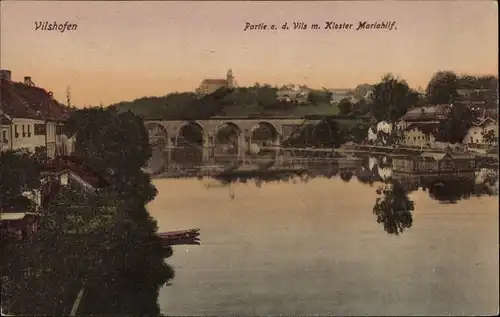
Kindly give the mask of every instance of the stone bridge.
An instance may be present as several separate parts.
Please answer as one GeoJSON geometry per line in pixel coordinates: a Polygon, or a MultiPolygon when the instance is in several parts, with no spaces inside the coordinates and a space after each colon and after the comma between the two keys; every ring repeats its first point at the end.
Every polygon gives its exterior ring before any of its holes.
{"type": "Polygon", "coordinates": [[[272,134],[270,141],[272,146],[279,146],[281,142],[290,137],[294,132],[299,131],[305,125],[309,123],[314,124],[320,121],[320,119],[315,119],[311,120],[301,117],[269,117],[263,118],[241,117],[214,117],[204,120],[195,120],[191,121],[179,120],[149,119],[143,120],[149,135],[150,142],[155,143],[161,140],[165,141],[165,148],[175,148],[186,127],[196,127],[201,133],[202,144],[199,145],[205,148],[209,148],[214,146],[218,134],[221,129],[228,127],[234,131],[238,137],[238,152],[248,151],[254,136],[254,132],[260,127],[266,127],[272,134]]]}

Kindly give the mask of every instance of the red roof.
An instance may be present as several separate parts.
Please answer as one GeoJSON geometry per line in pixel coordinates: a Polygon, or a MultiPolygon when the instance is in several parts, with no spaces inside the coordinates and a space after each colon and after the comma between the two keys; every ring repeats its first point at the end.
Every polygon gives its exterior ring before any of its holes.
{"type": "Polygon", "coordinates": [[[58,173],[62,172],[67,171],[77,176],[86,183],[96,189],[104,187],[108,185],[108,182],[95,173],[91,168],[86,165],[80,160],[75,157],[71,156],[59,156],[54,159],[45,166],[45,170],[58,173]]]}
{"type": "Polygon", "coordinates": [[[0,84],[1,88],[0,93],[1,107],[4,112],[11,117],[16,118],[24,118],[44,120],[64,120],[69,114],[69,109],[55,100],[49,92],[42,88],[28,85],[19,82],[15,82],[2,78],[0,84]]]}

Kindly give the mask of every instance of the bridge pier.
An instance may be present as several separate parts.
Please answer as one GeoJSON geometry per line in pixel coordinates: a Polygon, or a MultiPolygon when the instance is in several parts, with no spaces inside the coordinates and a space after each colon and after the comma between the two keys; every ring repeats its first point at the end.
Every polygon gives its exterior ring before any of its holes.
{"type": "Polygon", "coordinates": [[[214,142],[214,138],[212,136],[208,136],[203,138],[203,161],[208,161],[213,155],[214,142]]]}
{"type": "Polygon", "coordinates": [[[167,138],[167,161],[169,164],[172,160],[172,153],[175,146],[175,137],[171,137],[167,138]]]}
{"type": "Polygon", "coordinates": [[[238,159],[243,160],[247,151],[248,151],[249,146],[248,141],[249,138],[245,137],[246,136],[242,133],[241,132],[238,136],[238,159]]]}

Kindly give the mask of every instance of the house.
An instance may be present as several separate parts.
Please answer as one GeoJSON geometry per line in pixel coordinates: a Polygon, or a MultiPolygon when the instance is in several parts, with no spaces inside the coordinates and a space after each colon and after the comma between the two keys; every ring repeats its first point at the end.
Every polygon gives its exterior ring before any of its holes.
{"type": "Polygon", "coordinates": [[[351,103],[355,103],[359,101],[359,100],[355,98],[354,94],[353,89],[328,89],[328,91],[332,93],[330,104],[336,104],[340,102],[340,101],[344,99],[348,99],[351,103]]]}
{"type": "Polygon", "coordinates": [[[397,125],[406,128],[409,124],[414,123],[430,123],[434,122],[438,123],[449,118],[453,105],[442,104],[444,105],[427,106],[417,107],[409,110],[398,122],[397,125]]]}
{"type": "Polygon", "coordinates": [[[289,103],[291,102],[295,102],[299,104],[306,104],[308,101],[308,99],[310,91],[307,89],[300,89],[296,90],[294,89],[290,89],[286,88],[288,89],[281,89],[276,92],[276,99],[281,102],[285,102],[289,103]]]}
{"type": "Polygon", "coordinates": [[[374,124],[368,128],[367,137],[367,139],[369,143],[372,143],[376,142],[377,138],[377,126],[374,124]]]}
{"type": "Polygon", "coordinates": [[[498,88],[496,83],[490,87],[463,87],[457,90],[457,97],[455,102],[458,104],[461,104],[471,108],[477,108],[481,109],[490,108],[498,108],[498,88]]]}
{"type": "Polygon", "coordinates": [[[405,128],[404,133],[404,138],[402,143],[407,146],[423,147],[432,148],[436,143],[436,136],[438,132],[439,123],[433,122],[427,123],[411,123],[405,128]]]}
{"type": "Polygon", "coordinates": [[[392,158],[393,172],[412,174],[445,174],[468,173],[474,173],[475,163],[475,157],[468,153],[433,152],[423,152],[422,154],[415,156],[407,156],[397,155],[392,158]]]}
{"type": "Polygon", "coordinates": [[[76,182],[85,188],[96,190],[108,186],[109,183],[79,159],[73,156],[59,156],[44,165],[43,174],[49,176],[49,178],[58,180],[62,186],[70,185],[72,182],[76,182]]]}
{"type": "Polygon", "coordinates": [[[44,89],[36,86],[31,79],[31,77],[25,77],[23,82],[18,82],[12,81],[10,70],[0,70],[1,97],[0,112],[0,138],[1,150],[9,150],[25,149],[33,153],[36,148],[41,147],[45,149],[49,157],[53,157],[57,154],[62,153],[69,153],[73,151],[74,143],[74,138],[70,138],[62,133],[62,125],[69,115],[69,110],[53,98],[52,92],[48,92],[44,89]]]}
{"type": "Polygon", "coordinates": [[[393,126],[392,123],[384,121],[381,121],[377,123],[377,132],[379,132],[381,131],[387,134],[390,134],[392,131],[393,126]]]}
{"type": "Polygon", "coordinates": [[[21,240],[22,239],[30,236],[38,230],[39,224],[39,220],[40,214],[36,213],[28,212],[0,212],[0,229],[2,238],[4,237],[13,238],[21,240]]]}
{"type": "Polygon", "coordinates": [[[471,148],[486,149],[490,145],[495,145],[498,141],[498,125],[497,121],[491,118],[486,118],[484,119],[478,119],[473,122],[466,135],[464,138],[463,142],[467,147],[471,148]],[[485,141],[485,136],[490,130],[494,138],[491,143],[486,139],[485,141]]]}
{"type": "Polygon", "coordinates": [[[236,83],[231,69],[229,69],[226,76],[226,79],[212,79],[208,78],[203,80],[200,85],[196,90],[197,93],[201,95],[205,95],[210,94],[216,91],[221,88],[227,88],[231,89],[236,87],[236,83]]]}
{"type": "Polygon", "coordinates": [[[383,132],[384,134],[389,135],[392,133],[393,125],[392,123],[385,121],[381,121],[377,123],[378,124],[372,126],[368,129],[368,133],[367,138],[369,142],[376,142],[378,138],[379,132],[383,132]]]}

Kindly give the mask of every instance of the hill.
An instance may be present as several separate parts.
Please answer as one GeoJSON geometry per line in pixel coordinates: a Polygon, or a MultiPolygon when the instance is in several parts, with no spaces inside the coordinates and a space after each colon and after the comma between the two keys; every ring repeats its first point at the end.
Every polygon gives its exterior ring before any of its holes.
{"type": "Polygon", "coordinates": [[[222,88],[210,95],[202,97],[192,92],[173,93],[160,97],[145,97],[130,101],[124,101],[113,105],[119,112],[130,111],[142,117],[161,117],[167,119],[203,119],[214,115],[227,116],[236,116],[259,115],[265,116],[278,115],[336,115],[339,111],[337,105],[330,104],[331,95],[327,91],[311,90],[307,104],[286,103],[275,100],[277,88],[267,86],[261,87],[245,87],[232,89],[222,88]]]}

